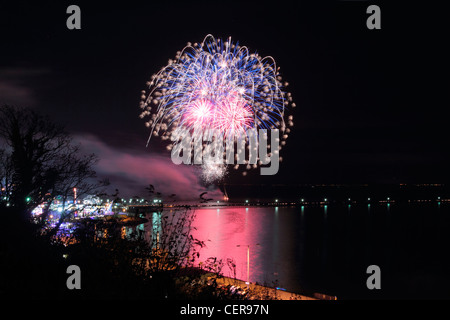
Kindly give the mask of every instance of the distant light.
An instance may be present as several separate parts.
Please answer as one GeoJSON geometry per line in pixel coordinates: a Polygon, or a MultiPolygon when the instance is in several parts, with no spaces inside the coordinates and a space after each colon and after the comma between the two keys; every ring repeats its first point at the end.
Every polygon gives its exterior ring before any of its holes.
{"type": "Polygon", "coordinates": [[[302,197],[301,202],[304,202],[304,199],[302,197]]]}
{"type": "Polygon", "coordinates": [[[390,199],[390,197],[387,197],[388,202],[390,199]]]}
{"type": "Polygon", "coordinates": [[[370,201],[372,199],[370,197],[366,200],[370,201]]]}
{"type": "Polygon", "coordinates": [[[438,200],[440,200],[440,196],[438,196],[438,200]]]}
{"type": "Polygon", "coordinates": [[[248,203],[248,200],[245,200],[246,203],[248,203]]]}
{"type": "Polygon", "coordinates": [[[351,198],[348,198],[348,201],[351,201],[351,198]]]}
{"type": "Polygon", "coordinates": [[[278,199],[275,199],[275,202],[278,202],[278,199]]]}
{"type": "Polygon", "coordinates": [[[325,203],[327,200],[327,198],[324,198],[325,203]]]}
{"type": "Polygon", "coordinates": [[[219,203],[219,201],[216,202],[219,203]]]}

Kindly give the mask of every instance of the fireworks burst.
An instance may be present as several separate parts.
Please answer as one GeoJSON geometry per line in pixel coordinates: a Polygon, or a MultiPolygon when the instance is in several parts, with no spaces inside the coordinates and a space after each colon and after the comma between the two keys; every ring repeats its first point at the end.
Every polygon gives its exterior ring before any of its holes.
{"type": "MultiPolygon", "coordinates": [[[[224,141],[244,134],[250,129],[281,129],[279,150],[284,145],[293,124],[292,114],[285,120],[285,113],[289,106],[295,107],[290,93],[283,91],[289,83],[283,83],[274,59],[270,57],[261,57],[256,53],[250,53],[247,47],[232,42],[230,37],[226,42],[209,35],[200,43],[189,43],[157,73],[153,75],[148,83],[149,91],[142,91],[140,106],[142,110],[140,117],[147,119],[145,125],[151,129],[150,139],[152,135],[160,137],[164,141],[171,141],[176,130],[183,129],[190,133],[194,140],[208,130],[216,130],[224,141]]],[[[203,176],[210,180],[218,180],[226,173],[225,164],[218,165],[205,161],[203,165],[203,176]]],[[[170,151],[177,142],[167,147],[170,151]]],[[[249,166],[247,161],[246,169],[258,166],[249,166]]]]}
{"type": "Polygon", "coordinates": [[[211,161],[212,160],[206,159],[202,165],[202,171],[201,176],[203,180],[207,183],[209,183],[222,179],[222,178],[226,173],[226,168],[227,167],[222,164],[216,164],[211,161]]]}

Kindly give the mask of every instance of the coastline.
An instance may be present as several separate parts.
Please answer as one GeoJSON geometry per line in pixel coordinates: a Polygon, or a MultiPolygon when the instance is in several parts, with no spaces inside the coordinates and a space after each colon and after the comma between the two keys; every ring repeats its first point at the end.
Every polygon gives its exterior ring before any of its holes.
{"type": "MultiPolygon", "coordinates": [[[[307,296],[296,293],[286,291],[282,290],[278,290],[275,288],[268,287],[250,282],[249,287],[252,294],[249,298],[251,300],[320,300],[319,298],[307,296]],[[270,297],[270,299],[266,299],[266,297],[270,297]]],[[[239,287],[244,289],[248,286],[245,281],[228,277],[223,276],[216,280],[219,285],[229,286],[228,285],[239,287]]]]}

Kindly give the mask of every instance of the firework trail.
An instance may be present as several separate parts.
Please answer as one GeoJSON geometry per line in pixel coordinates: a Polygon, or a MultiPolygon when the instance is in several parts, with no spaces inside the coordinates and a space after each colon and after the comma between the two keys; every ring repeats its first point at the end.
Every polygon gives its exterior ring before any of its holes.
{"type": "MultiPolygon", "coordinates": [[[[290,93],[284,91],[288,83],[283,83],[274,59],[270,56],[262,58],[256,53],[250,53],[248,48],[232,42],[230,37],[226,42],[207,34],[202,43],[188,43],[182,50],[178,51],[174,60],[170,59],[166,65],[147,82],[149,88],[148,92],[142,91],[140,106],[142,110],[140,117],[146,119],[145,124],[151,131],[147,146],[152,136],[160,137],[163,141],[172,141],[175,131],[182,129],[190,133],[194,140],[202,137],[203,133],[212,130],[219,133],[223,141],[230,139],[236,142],[236,137],[243,135],[250,129],[281,129],[279,150],[284,146],[293,123],[292,114],[285,121],[285,111],[295,106],[290,93]]],[[[204,181],[219,180],[226,172],[226,165],[205,161],[202,165],[204,181]]],[[[176,140],[173,144],[168,144],[166,149],[171,150],[177,145],[176,140]]],[[[256,168],[257,165],[250,166],[247,160],[245,169],[256,168]]]]}

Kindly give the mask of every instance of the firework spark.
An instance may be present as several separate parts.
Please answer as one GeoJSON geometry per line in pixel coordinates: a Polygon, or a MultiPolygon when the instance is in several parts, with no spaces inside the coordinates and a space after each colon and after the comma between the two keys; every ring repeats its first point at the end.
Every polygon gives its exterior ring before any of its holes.
{"type": "MultiPolygon", "coordinates": [[[[191,134],[194,140],[209,130],[217,130],[223,141],[243,135],[250,129],[279,129],[283,132],[279,149],[284,145],[293,124],[292,114],[285,122],[285,111],[295,106],[290,93],[284,91],[289,83],[283,83],[274,59],[270,56],[263,58],[256,53],[250,53],[248,48],[232,42],[230,37],[226,42],[209,35],[200,43],[190,43],[177,53],[175,59],[168,62],[158,73],[153,75],[148,83],[149,92],[143,91],[141,98],[141,118],[147,118],[146,126],[151,128],[151,136],[158,136],[163,140],[171,141],[173,133],[180,128],[191,134]]],[[[213,180],[220,179],[226,172],[225,164],[218,165],[207,162],[203,164],[203,176],[213,180]]],[[[247,164],[245,168],[254,167],[247,164]]],[[[172,149],[173,145],[167,148],[172,149]]]]}

